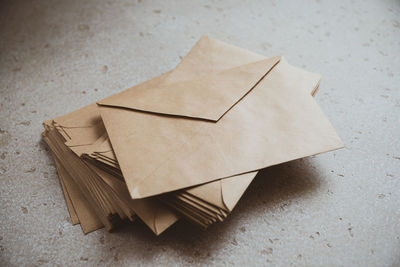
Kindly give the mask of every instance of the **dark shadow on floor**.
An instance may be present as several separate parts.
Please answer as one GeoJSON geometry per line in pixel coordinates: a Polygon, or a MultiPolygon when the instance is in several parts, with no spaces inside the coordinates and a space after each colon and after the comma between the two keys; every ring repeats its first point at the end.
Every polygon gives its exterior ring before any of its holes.
{"type": "MultiPolygon", "coordinates": [[[[266,221],[270,215],[275,212],[279,212],[294,199],[300,199],[309,194],[317,191],[322,182],[318,170],[315,166],[316,162],[311,159],[302,159],[270,167],[260,171],[230,216],[224,222],[212,226],[205,231],[183,220],[178,222],[157,238],[143,223],[139,222],[124,226],[111,234],[117,236],[124,241],[145,244],[142,251],[130,252],[133,253],[142,253],[141,257],[151,259],[158,250],[157,248],[178,250],[179,255],[195,256],[198,255],[209,255],[218,248],[223,248],[228,237],[241,229],[240,220],[242,216],[264,216],[266,221]]],[[[106,239],[108,235],[106,232],[104,235],[106,239]]],[[[119,257],[123,257],[123,252],[119,257]]]]}

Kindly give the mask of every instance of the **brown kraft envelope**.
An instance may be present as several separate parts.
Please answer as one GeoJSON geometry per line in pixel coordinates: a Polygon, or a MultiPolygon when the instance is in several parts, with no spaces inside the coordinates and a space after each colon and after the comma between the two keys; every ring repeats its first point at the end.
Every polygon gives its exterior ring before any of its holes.
{"type": "MultiPolygon", "coordinates": [[[[67,140],[65,144],[78,156],[88,147],[97,141],[105,132],[96,104],[92,104],[81,109],[66,115],[54,119],[55,124],[63,130],[59,131],[64,134],[65,139],[67,140]]],[[[136,213],[155,234],[159,235],[178,220],[177,216],[161,203],[158,200],[150,198],[141,200],[135,200],[131,199],[124,183],[111,175],[94,166],[87,162],[88,167],[115,191],[118,196],[131,206],[136,213]]]]}
{"type": "Polygon", "coordinates": [[[305,72],[291,66],[279,57],[267,59],[205,37],[201,39],[195,47],[175,70],[169,74],[146,82],[98,102],[101,115],[130,193],[133,199],[148,197],[237,175],[253,172],[266,167],[343,147],[343,143],[310,94],[310,90],[318,87],[319,75],[304,75],[305,72]]]}

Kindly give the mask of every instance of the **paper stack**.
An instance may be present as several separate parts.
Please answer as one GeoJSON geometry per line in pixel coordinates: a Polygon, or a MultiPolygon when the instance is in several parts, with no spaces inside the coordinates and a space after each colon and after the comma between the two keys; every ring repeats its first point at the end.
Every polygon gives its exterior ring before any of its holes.
{"type": "Polygon", "coordinates": [[[204,228],[214,223],[223,221],[231,212],[260,169],[285,162],[340,148],[344,145],[312,97],[319,87],[320,76],[289,65],[283,57],[267,58],[207,37],[202,37],[176,68],[162,75],[66,115],[45,122],[43,137],[53,153],[70,215],[74,224],[80,223],[85,233],[104,227],[111,231],[123,221],[141,219],[157,236],[182,217],[204,228]]]}

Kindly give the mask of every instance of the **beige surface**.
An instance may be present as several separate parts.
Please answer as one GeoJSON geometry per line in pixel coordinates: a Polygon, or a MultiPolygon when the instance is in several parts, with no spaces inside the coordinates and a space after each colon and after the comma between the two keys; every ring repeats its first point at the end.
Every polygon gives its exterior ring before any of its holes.
{"type": "Polygon", "coordinates": [[[138,264],[185,265],[189,264],[242,265],[270,265],[399,266],[400,250],[400,120],[400,3],[396,1],[322,1],[291,1],[261,2],[257,1],[201,2],[160,2],[96,1],[42,2],[2,1],[0,9],[0,245],[0,265],[45,265],[118,264],[126,266],[138,264]],[[269,56],[284,54],[290,63],[323,75],[323,81],[316,99],[348,147],[342,150],[270,168],[257,178],[227,221],[203,232],[186,223],[179,223],[157,239],[142,223],[126,227],[110,235],[104,229],[84,236],[78,226],[72,226],[57,177],[54,162],[40,138],[42,121],[72,111],[173,68],[202,34],[269,56]]]}

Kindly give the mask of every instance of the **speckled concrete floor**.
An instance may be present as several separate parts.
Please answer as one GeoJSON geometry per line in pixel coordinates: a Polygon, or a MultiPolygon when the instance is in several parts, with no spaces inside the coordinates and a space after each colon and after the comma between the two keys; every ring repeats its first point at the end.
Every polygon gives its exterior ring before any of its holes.
{"type": "Polygon", "coordinates": [[[400,266],[400,2],[395,0],[337,1],[318,0],[308,1],[143,1],[2,1],[0,5],[0,72],[0,265],[130,265],[241,265],[365,266],[400,266]],[[203,34],[270,56],[283,54],[293,64],[322,74],[324,78],[317,100],[347,145],[346,149],[269,168],[257,178],[227,221],[203,232],[184,222],[179,223],[157,238],[140,223],[125,227],[113,234],[100,230],[85,236],[79,226],[71,226],[53,161],[40,137],[43,121],[76,109],[173,68],[203,34]]]}

